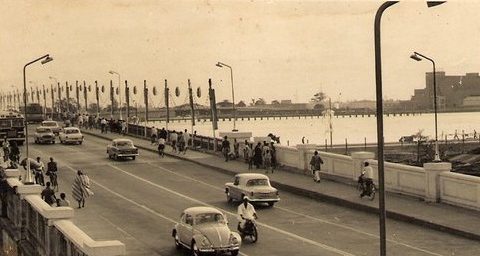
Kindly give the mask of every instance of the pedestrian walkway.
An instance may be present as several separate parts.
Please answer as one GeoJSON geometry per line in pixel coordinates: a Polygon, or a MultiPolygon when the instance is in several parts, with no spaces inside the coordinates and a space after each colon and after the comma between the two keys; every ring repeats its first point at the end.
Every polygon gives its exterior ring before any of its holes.
{"type": "MultiPolygon", "coordinates": [[[[480,240],[480,212],[472,210],[440,203],[428,203],[416,198],[393,193],[386,193],[386,203],[387,217],[393,219],[418,225],[476,240],[480,240]]],[[[359,193],[354,186],[323,178],[321,183],[314,183],[311,176],[280,169],[276,169],[274,174],[268,173],[273,186],[291,193],[359,210],[378,213],[378,200],[359,199],[359,193]]],[[[241,161],[233,161],[225,162],[221,155],[196,151],[190,149],[185,155],[174,153],[168,145],[165,150],[166,155],[195,163],[224,173],[233,174],[248,172],[257,172],[264,173],[265,169],[256,169],[248,170],[248,165],[241,161]]],[[[138,148],[156,152],[156,146],[152,145],[149,140],[138,137],[130,137],[138,148]]],[[[83,130],[82,133],[110,140],[122,136],[118,134],[102,134],[97,130],[83,130]]]]}

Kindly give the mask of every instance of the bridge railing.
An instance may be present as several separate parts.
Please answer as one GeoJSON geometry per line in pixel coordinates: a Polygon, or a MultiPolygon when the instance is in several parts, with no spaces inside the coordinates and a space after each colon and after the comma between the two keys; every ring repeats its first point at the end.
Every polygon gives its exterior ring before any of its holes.
{"type": "Polygon", "coordinates": [[[2,221],[3,229],[9,231],[2,234],[7,237],[16,242],[16,250],[24,253],[21,255],[76,256],[116,256],[125,255],[125,245],[119,241],[95,241],[86,234],[72,222],[75,213],[71,207],[53,207],[49,205],[42,199],[40,195],[42,187],[38,185],[25,185],[19,180],[20,170],[6,170],[7,182],[10,188],[5,195],[6,204],[1,205],[6,207],[6,218],[2,221]]]}

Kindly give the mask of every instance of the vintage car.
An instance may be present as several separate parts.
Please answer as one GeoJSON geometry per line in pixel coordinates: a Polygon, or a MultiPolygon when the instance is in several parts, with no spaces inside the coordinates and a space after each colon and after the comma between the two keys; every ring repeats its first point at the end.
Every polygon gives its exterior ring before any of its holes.
{"type": "Polygon", "coordinates": [[[42,121],[41,126],[50,128],[53,132],[55,135],[59,135],[61,128],[56,121],[42,121]]]}
{"type": "Polygon", "coordinates": [[[83,143],[84,137],[79,129],[75,127],[67,127],[60,130],[59,137],[60,143],[64,144],[68,143],[81,144],[83,143]]]}
{"type": "Polygon", "coordinates": [[[221,211],[211,207],[192,207],[184,210],[180,217],[180,221],[173,228],[172,234],[177,249],[184,247],[191,250],[193,255],[228,253],[229,252],[232,256],[238,255],[241,244],[241,236],[236,232],[234,232],[229,229],[227,220],[221,211]]]}
{"type": "Polygon", "coordinates": [[[38,144],[39,143],[50,143],[54,144],[55,142],[55,136],[52,130],[48,127],[47,127],[39,126],[41,127],[37,127],[35,132],[34,135],[34,142],[38,144]]]}
{"type": "Polygon", "coordinates": [[[107,147],[107,153],[109,158],[117,160],[117,159],[131,157],[134,161],[137,155],[138,157],[138,148],[136,148],[131,140],[127,139],[120,138],[118,139],[113,139],[111,143],[107,147]]]}
{"type": "Polygon", "coordinates": [[[244,197],[248,198],[250,202],[255,203],[268,203],[269,206],[273,206],[277,202],[280,200],[278,190],[272,187],[270,184],[269,178],[265,175],[256,173],[242,173],[235,176],[233,184],[230,182],[225,184],[225,192],[227,197],[227,201],[230,202],[234,200],[241,201],[244,197]]]}

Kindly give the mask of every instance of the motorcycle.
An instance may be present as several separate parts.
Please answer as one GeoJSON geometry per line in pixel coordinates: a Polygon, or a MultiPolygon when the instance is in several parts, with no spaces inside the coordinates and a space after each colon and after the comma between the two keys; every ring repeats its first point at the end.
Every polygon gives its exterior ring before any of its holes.
{"type": "Polygon", "coordinates": [[[357,189],[361,192],[361,196],[363,195],[367,196],[370,201],[374,200],[377,188],[373,182],[369,185],[371,186],[367,186],[367,182],[362,173],[358,179],[357,189]]]}
{"type": "Polygon", "coordinates": [[[238,230],[242,239],[243,242],[247,236],[250,240],[253,244],[254,243],[258,240],[258,234],[256,224],[254,220],[250,219],[245,219],[246,221],[243,229],[242,229],[239,224],[238,230]]]}

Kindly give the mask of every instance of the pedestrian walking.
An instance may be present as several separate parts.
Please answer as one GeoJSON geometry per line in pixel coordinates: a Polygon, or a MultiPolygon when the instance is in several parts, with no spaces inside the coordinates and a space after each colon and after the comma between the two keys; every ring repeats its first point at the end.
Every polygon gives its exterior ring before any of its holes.
{"type": "Polygon", "coordinates": [[[126,121],[122,121],[121,124],[121,134],[124,135],[126,134],[127,126],[127,125],[126,121]]]}
{"type": "Polygon", "coordinates": [[[248,142],[246,147],[247,149],[247,154],[248,168],[249,170],[252,169],[253,164],[254,160],[254,155],[253,144],[248,144],[248,142]]]}
{"type": "Polygon", "coordinates": [[[315,151],[314,154],[311,159],[310,163],[311,169],[312,167],[313,180],[318,183],[320,182],[320,174],[321,164],[323,164],[323,161],[318,153],[318,151],[315,151]]]}
{"type": "Polygon", "coordinates": [[[262,165],[262,146],[260,142],[259,141],[255,147],[254,152],[254,163],[257,169],[259,169],[262,165]]]}
{"type": "Polygon", "coordinates": [[[3,160],[4,162],[8,161],[10,152],[10,145],[7,139],[8,138],[5,138],[2,144],[3,156],[3,160]]]}
{"type": "Polygon", "coordinates": [[[20,151],[15,141],[12,141],[10,144],[10,148],[9,157],[10,161],[15,163],[19,163],[20,155],[20,151]]]}
{"type": "Polygon", "coordinates": [[[58,191],[57,170],[58,172],[57,165],[57,164],[52,157],[50,157],[50,161],[47,165],[47,170],[46,175],[49,176],[50,180],[50,182],[54,190],[54,191],[58,191]]]}
{"type": "Polygon", "coordinates": [[[152,126],[151,131],[151,144],[153,145],[157,143],[157,134],[158,132],[156,128],[152,126]]]}
{"type": "Polygon", "coordinates": [[[227,163],[229,159],[230,147],[230,142],[228,140],[227,136],[224,136],[224,140],[222,142],[222,153],[225,158],[225,160],[227,163]]]}
{"type": "Polygon", "coordinates": [[[239,148],[240,146],[236,138],[234,138],[233,146],[234,148],[234,157],[236,160],[239,156],[239,148]]]}
{"type": "Polygon", "coordinates": [[[40,157],[37,157],[36,160],[36,164],[34,169],[35,173],[35,179],[36,183],[41,185],[44,186],[45,186],[44,174],[45,170],[44,171],[45,167],[43,162],[42,162],[40,157]]]}
{"type": "Polygon", "coordinates": [[[271,160],[272,172],[273,172],[274,168],[275,170],[277,166],[276,149],[273,142],[270,143],[271,160]]]}
{"type": "Polygon", "coordinates": [[[174,129],[170,135],[170,139],[173,153],[174,152],[177,152],[177,145],[178,135],[174,129]]]}
{"type": "Polygon", "coordinates": [[[158,152],[161,157],[164,157],[165,141],[166,140],[162,137],[161,136],[158,140],[158,152]]]}
{"type": "Polygon", "coordinates": [[[183,137],[183,132],[180,131],[178,135],[177,146],[178,144],[178,152],[176,153],[182,153],[180,152],[184,151],[185,146],[184,135],[183,137]]]}
{"type": "Polygon", "coordinates": [[[60,195],[60,199],[57,199],[57,206],[60,207],[69,207],[70,205],[70,201],[66,199],[66,195],[65,193],[61,193],[60,195]]]}
{"type": "Polygon", "coordinates": [[[266,170],[265,169],[265,173],[269,173],[268,172],[270,169],[273,174],[273,169],[271,169],[271,154],[269,149],[267,149],[264,156],[264,166],[266,170]]]}
{"type": "Polygon", "coordinates": [[[191,142],[190,134],[188,133],[187,129],[185,129],[183,134],[184,144],[185,142],[184,149],[184,154],[186,154],[186,152],[188,148],[188,147],[191,142]]]}
{"type": "Polygon", "coordinates": [[[85,206],[85,202],[87,197],[91,196],[95,195],[94,194],[90,188],[90,182],[88,176],[85,174],[80,170],[78,170],[72,186],[72,195],[74,199],[78,202],[78,208],[86,207],[85,206]]]}
{"type": "Polygon", "coordinates": [[[50,182],[48,182],[46,183],[46,187],[41,193],[41,197],[46,203],[50,205],[50,206],[54,204],[57,200],[55,196],[55,192],[51,189],[50,184],[51,186],[50,182]]]}

